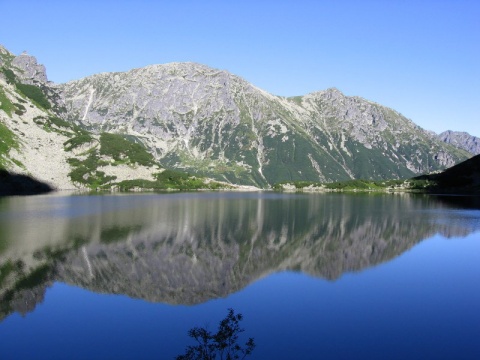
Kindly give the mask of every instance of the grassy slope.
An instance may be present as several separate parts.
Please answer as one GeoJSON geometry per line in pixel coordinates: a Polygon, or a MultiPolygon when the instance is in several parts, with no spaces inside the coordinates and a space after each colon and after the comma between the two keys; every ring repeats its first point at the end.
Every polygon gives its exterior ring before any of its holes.
{"type": "Polygon", "coordinates": [[[452,193],[480,193],[480,155],[477,155],[446,170],[438,174],[424,175],[405,180],[389,180],[381,181],[359,180],[352,180],[343,182],[323,183],[303,181],[293,182],[284,182],[275,184],[273,189],[278,190],[288,189],[291,190],[304,190],[309,187],[315,188],[326,191],[397,191],[445,192],[452,193]]]}
{"type": "MultiPolygon", "coordinates": [[[[183,172],[161,169],[151,154],[131,137],[118,134],[102,133],[99,138],[98,145],[87,150],[83,160],[73,156],[69,161],[73,169],[69,177],[76,183],[92,189],[108,189],[115,187],[124,190],[130,190],[135,188],[159,190],[177,189],[181,190],[204,189],[215,189],[224,188],[225,186],[215,182],[210,183],[201,178],[195,177],[183,172]],[[106,165],[126,165],[132,167],[132,172],[138,165],[150,167],[156,180],[137,179],[120,181],[114,176],[108,176],[97,168],[106,165]],[[111,159],[111,161],[104,160],[111,159]]],[[[67,149],[81,145],[86,142],[97,141],[85,133],[80,134],[66,142],[67,149]]]]}

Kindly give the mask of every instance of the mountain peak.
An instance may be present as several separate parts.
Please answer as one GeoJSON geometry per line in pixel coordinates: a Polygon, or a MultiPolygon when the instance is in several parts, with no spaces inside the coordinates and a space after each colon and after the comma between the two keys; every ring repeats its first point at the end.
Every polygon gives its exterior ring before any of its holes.
{"type": "Polygon", "coordinates": [[[335,181],[356,178],[393,178],[406,177],[443,168],[467,157],[464,152],[449,152],[446,145],[393,110],[360,98],[346,96],[336,87],[303,96],[286,99],[275,96],[226,71],[191,62],[174,62],[165,64],[155,64],[121,73],[107,73],[60,85],[67,118],[98,133],[115,132],[134,136],[148,148],[162,166],[235,183],[263,186],[286,180],[335,181]]]}
{"type": "Polygon", "coordinates": [[[18,77],[22,83],[34,85],[35,84],[44,84],[48,82],[45,66],[38,63],[36,58],[28,54],[26,50],[19,55],[17,57],[0,44],[0,66],[11,67],[11,69],[18,77]]]}
{"type": "Polygon", "coordinates": [[[470,134],[466,132],[448,130],[437,135],[440,140],[444,142],[452,145],[458,148],[465,150],[474,155],[480,154],[480,139],[477,137],[470,134]]]}
{"type": "Polygon", "coordinates": [[[331,87],[324,90],[320,90],[312,92],[304,96],[307,97],[319,97],[336,98],[345,97],[346,95],[339,90],[339,89],[335,87],[331,87]]]}

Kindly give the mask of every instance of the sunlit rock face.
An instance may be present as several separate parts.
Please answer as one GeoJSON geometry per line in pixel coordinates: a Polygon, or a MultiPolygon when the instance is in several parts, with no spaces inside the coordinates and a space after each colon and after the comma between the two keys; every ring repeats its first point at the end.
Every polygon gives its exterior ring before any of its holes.
{"type": "Polygon", "coordinates": [[[344,273],[360,271],[395,258],[424,239],[439,233],[447,237],[464,236],[478,229],[460,213],[448,214],[449,204],[432,197],[402,195],[362,196],[323,195],[299,196],[278,195],[248,196],[212,194],[184,195],[162,196],[100,197],[79,197],[61,198],[51,206],[26,201],[7,203],[16,214],[29,209],[30,213],[41,212],[35,219],[22,226],[14,219],[2,226],[2,241],[7,244],[0,254],[0,264],[3,276],[0,294],[3,317],[13,311],[24,313],[34,308],[37,301],[42,301],[45,289],[56,281],[63,282],[101,293],[120,294],[149,301],[176,304],[195,304],[226,296],[242,289],[256,280],[280,271],[298,271],[329,280],[339,279],[344,273]],[[54,214],[64,214],[55,219],[54,214]]]}
{"type": "Polygon", "coordinates": [[[15,57],[12,61],[12,65],[21,71],[17,71],[17,75],[19,76],[23,83],[35,84],[38,83],[44,83],[48,82],[45,66],[37,63],[37,59],[33,56],[26,53],[22,53],[21,55],[15,57]]]}
{"type": "Polygon", "coordinates": [[[459,148],[467,151],[473,155],[477,155],[480,154],[480,139],[477,137],[469,134],[465,132],[461,132],[448,130],[438,135],[439,138],[446,143],[451,144],[459,148]]]}
{"type": "Polygon", "coordinates": [[[467,153],[439,140],[436,135],[422,129],[396,111],[358,97],[350,97],[333,88],[303,96],[288,98],[271,95],[240,78],[225,71],[194,63],[172,63],[163,65],[153,65],[121,73],[103,73],[57,86],[62,95],[61,106],[66,108],[65,117],[96,132],[106,131],[130,134],[143,142],[164,166],[183,169],[222,180],[263,186],[286,180],[335,181],[355,178],[403,178],[448,167],[468,157],[467,153]]]}

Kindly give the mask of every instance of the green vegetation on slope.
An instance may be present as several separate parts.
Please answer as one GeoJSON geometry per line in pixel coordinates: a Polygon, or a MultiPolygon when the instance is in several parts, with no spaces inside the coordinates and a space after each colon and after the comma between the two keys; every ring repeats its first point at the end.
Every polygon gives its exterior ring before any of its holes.
{"type": "Polygon", "coordinates": [[[215,190],[229,188],[225,185],[214,181],[210,182],[206,182],[204,179],[189,175],[189,174],[172,170],[165,170],[154,175],[156,179],[155,181],[143,180],[126,180],[118,183],[118,187],[123,190],[131,190],[135,188],[158,190],[195,190],[204,189],[215,190]]]}
{"type": "Polygon", "coordinates": [[[14,112],[15,108],[11,102],[7,97],[5,93],[1,87],[0,90],[0,109],[4,111],[10,118],[13,110],[14,112]]]}
{"type": "Polygon", "coordinates": [[[305,190],[332,191],[411,191],[445,193],[480,193],[480,155],[477,155],[446,170],[440,173],[420,176],[404,180],[388,180],[384,181],[354,180],[342,182],[325,183],[301,181],[293,182],[283,182],[275,184],[273,188],[276,190],[296,190],[300,191],[305,190]]]}
{"type": "Polygon", "coordinates": [[[42,108],[47,110],[51,108],[51,105],[45,96],[45,95],[41,89],[36,86],[33,85],[17,83],[16,86],[17,88],[20,92],[42,108]]]}
{"type": "Polygon", "coordinates": [[[66,151],[70,151],[81,146],[85,144],[91,143],[94,139],[87,131],[83,130],[79,132],[78,132],[72,137],[64,143],[64,147],[66,151]]]}
{"type": "Polygon", "coordinates": [[[19,82],[16,77],[12,70],[4,67],[2,67],[1,71],[5,76],[7,80],[10,84],[14,85],[19,92],[31,100],[40,107],[47,110],[51,108],[51,105],[44,93],[40,88],[34,85],[24,84],[19,82]]]}
{"type": "MultiPolygon", "coordinates": [[[[152,156],[138,141],[135,137],[108,133],[101,133],[99,141],[99,145],[91,147],[87,152],[80,156],[84,159],[70,158],[68,163],[73,167],[69,175],[73,182],[91,189],[109,189],[113,187],[122,190],[144,189],[159,190],[168,190],[173,189],[182,190],[205,189],[216,189],[225,188],[225,185],[215,182],[208,182],[203,179],[179,171],[167,170],[162,171],[152,156]],[[98,168],[108,165],[116,166],[127,165],[134,170],[137,165],[149,167],[154,174],[155,180],[137,179],[118,181],[116,176],[109,176],[98,168]]],[[[74,136],[64,144],[66,149],[71,149],[82,144],[97,141],[85,131],[74,136]]]]}
{"type": "Polygon", "coordinates": [[[13,71],[10,69],[3,67],[2,67],[1,71],[5,76],[7,80],[8,83],[11,84],[15,85],[16,81],[16,77],[13,71]]]}
{"type": "Polygon", "coordinates": [[[152,155],[146,151],[146,149],[140,144],[127,140],[123,135],[108,133],[102,133],[100,137],[100,155],[103,155],[111,157],[118,163],[137,164],[145,166],[154,166],[156,163],[152,155]]]}
{"type": "Polygon", "coordinates": [[[110,185],[111,182],[117,178],[114,176],[106,176],[104,172],[96,170],[98,167],[109,164],[107,162],[99,160],[98,151],[94,148],[89,151],[87,156],[83,161],[76,158],[71,158],[68,160],[70,165],[72,166],[72,171],[68,174],[74,183],[80,184],[92,189],[105,188],[110,185]]]}
{"type": "Polygon", "coordinates": [[[4,124],[0,122],[0,169],[6,169],[5,163],[10,149],[19,147],[15,139],[15,136],[12,131],[7,128],[4,124]]]}
{"type": "Polygon", "coordinates": [[[321,191],[347,191],[360,192],[364,191],[368,192],[375,191],[381,192],[386,191],[404,190],[413,191],[426,191],[432,183],[426,180],[413,179],[401,180],[384,180],[377,181],[356,179],[347,181],[326,183],[303,181],[283,182],[275,184],[273,187],[274,190],[281,191],[287,189],[289,190],[294,189],[299,191],[311,189],[321,191]]]}

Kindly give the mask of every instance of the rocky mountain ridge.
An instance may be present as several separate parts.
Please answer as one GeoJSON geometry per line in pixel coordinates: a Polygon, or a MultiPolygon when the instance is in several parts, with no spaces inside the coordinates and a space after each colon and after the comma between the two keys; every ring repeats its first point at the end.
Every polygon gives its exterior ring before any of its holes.
{"type": "Polygon", "coordinates": [[[39,180],[56,189],[114,189],[157,188],[161,189],[174,188],[218,188],[229,186],[205,179],[195,179],[186,174],[167,172],[157,164],[143,146],[120,135],[106,133],[94,134],[70,122],[63,120],[65,109],[56,105],[60,93],[47,78],[44,66],[38,64],[35,58],[25,53],[16,57],[0,46],[0,170],[15,174],[25,175],[39,180]]]}
{"type": "Polygon", "coordinates": [[[0,165],[6,170],[21,174],[28,174],[40,180],[50,183],[57,188],[67,189],[75,188],[68,175],[70,168],[67,161],[68,155],[64,150],[63,143],[69,139],[60,131],[52,131],[39,123],[55,115],[52,111],[44,107],[21,91],[21,88],[30,95],[28,91],[37,89],[39,94],[43,94],[39,87],[46,85],[46,77],[43,66],[38,66],[35,59],[27,55],[21,55],[16,57],[0,46],[1,69],[0,76],[0,165]],[[18,79],[20,86],[27,84],[25,88],[17,87],[15,83],[18,79]]]}
{"type": "MultiPolygon", "coordinates": [[[[121,179],[142,179],[153,182],[152,175],[160,168],[173,169],[230,183],[268,187],[280,181],[301,180],[328,182],[358,178],[373,179],[406,178],[443,169],[468,158],[468,152],[439,140],[437,136],[419,127],[396,111],[359,97],[350,97],[333,88],[298,97],[287,98],[273,95],[228,72],[193,63],[175,63],[148,66],[120,73],[102,73],[64,84],[54,84],[48,81],[44,67],[26,53],[16,56],[0,47],[0,89],[14,111],[0,113],[4,125],[19,138],[33,125],[48,130],[24,140],[34,146],[24,146],[18,154],[14,150],[4,151],[4,167],[8,170],[23,170],[9,159],[31,152],[18,163],[24,164],[23,171],[53,183],[56,188],[113,186],[121,179]],[[103,154],[101,139],[103,133],[117,134],[119,140],[124,139],[143,147],[153,157],[156,167],[138,171],[134,161],[126,165],[103,154]],[[48,165],[50,178],[36,170],[30,160],[40,156],[40,146],[52,145],[48,157],[62,165],[62,180],[58,179],[58,166],[48,165]],[[37,87],[47,101],[43,106],[18,91],[21,86],[37,87]],[[31,108],[15,112],[19,97],[31,108]],[[52,125],[51,117],[61,120],[52,125]],[[15,123],[25,124],[21,130],[15,123]]],[[[35,163],[44,164],[45,159],[35,163]]]]}
{"type": "Polygon", "coordinates": [[[456,147],[465,150],[474,155],[480,154],[480,140],[478,137],[471,135],[467,132],[463,132],[447,130],[447,131],[443,132],[438,135],[439,138],[446,143],[451,144],[456,147]]]}
{"type": "Polygon", "coordinates": [[[445,168],[467,158],[468,154],[444,143],[395,111],[358,97],[348,97],[336,89],[329,89],[300,97],[288,98],[272,95],[227,72],[192,63],[172,63],[163,65],[154,65],[121,73],[104,73],[59,85],[58,89],[62,94],[61,103],[66,109],[67,119],[95,132],[116,131],[133,135],[151,150],[157,161],[167,168],[175,168],[232,182],[239,182],[264,187],[283,180],[317,180],[325,182],[361,178],[401,178],[445,168]]]}

